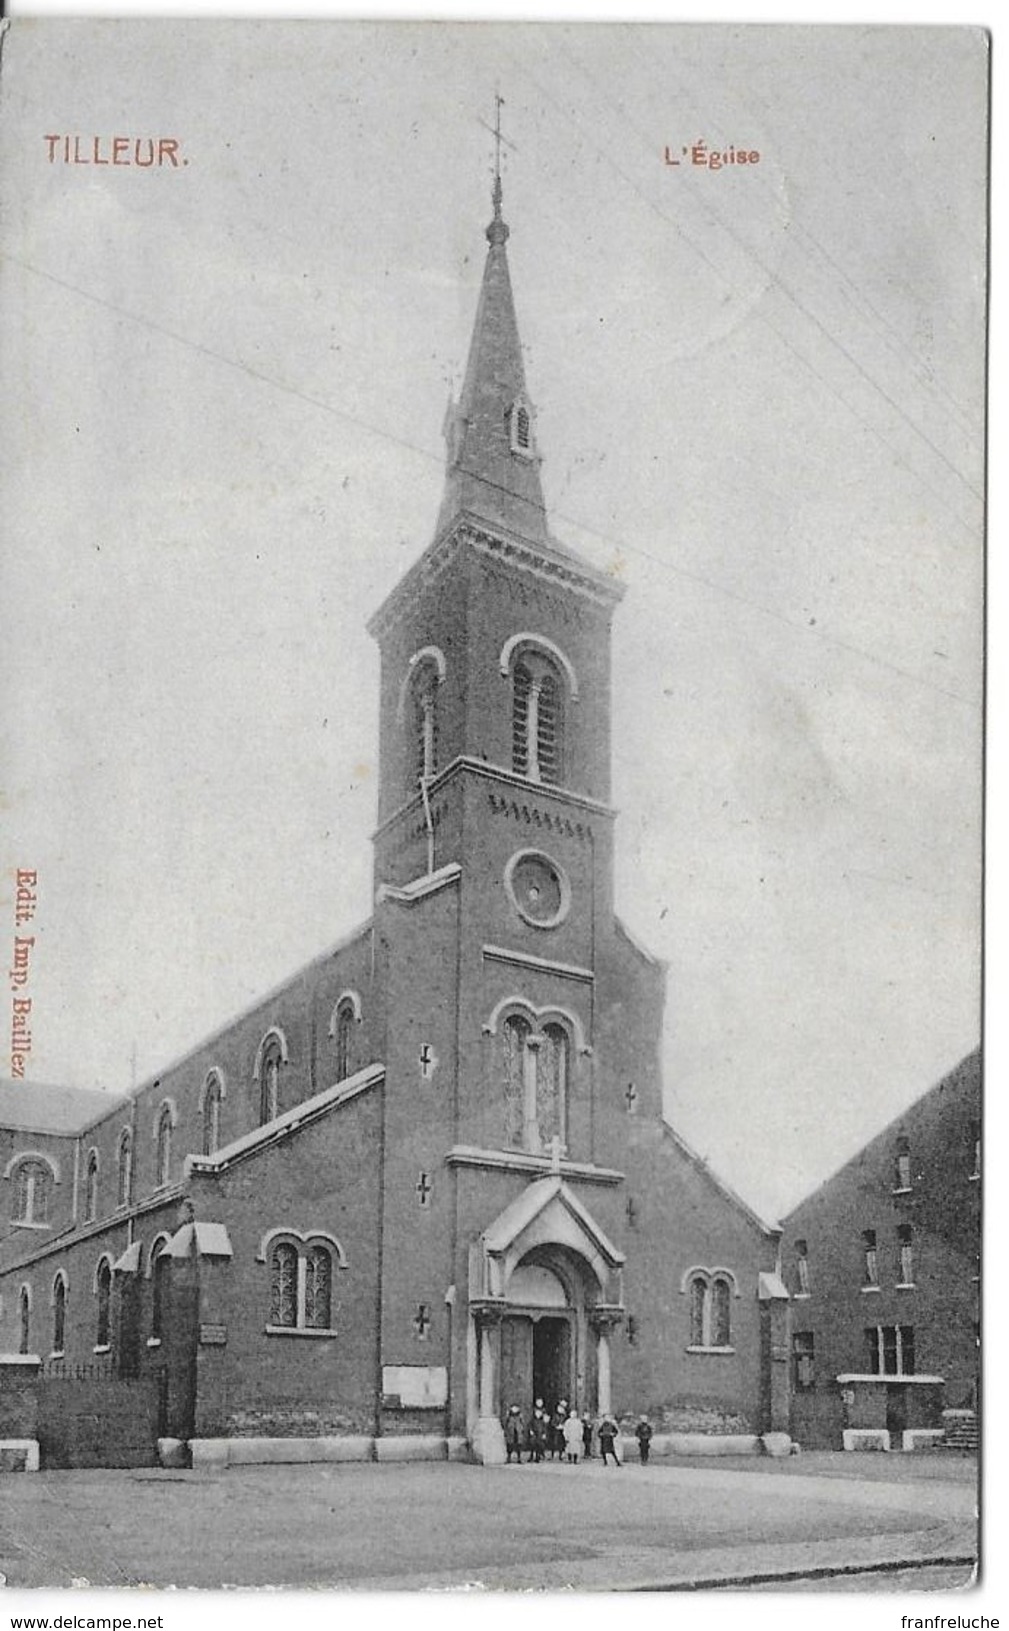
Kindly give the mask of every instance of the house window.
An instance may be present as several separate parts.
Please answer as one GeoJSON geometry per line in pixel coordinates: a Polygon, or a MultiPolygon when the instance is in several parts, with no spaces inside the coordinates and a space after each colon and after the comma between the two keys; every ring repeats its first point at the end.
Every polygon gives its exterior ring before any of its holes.
{"type": "Polygon", "coordinates": [[[269,1258],[270,1276],[269,1331],[315,1331],[333,1334],[333,1279],[334,1255],[329,1243],[309,1236],[305,1241],[278,1240],[274,1243],[269,1258]]]}
{"type": "Polygon", "coordinates": [[[270,1035],[265,1042],[261,1052],[259,1085],[260,1089],[259,1110],[259,1120],[261,1126],[273,1120],[278,1115],[280,1069],[283,1056],[280,1040],[276,1035],[270,1035]]]}
{"type": "Polygon", "coordinates": [[[542,1154],[556,1139],[563,1148],[566,1134],[566,1112],[570,1073],[571,1045],[569,1033],[562,1024],[552,1021],[536,1032],[530,1020],[521,1014],[512,1014],[503,1022],[500,1035],[506,1139],[508,1146],[542,1154]]]}
{"type": "Polygon", "coordinates": [[[559,784],[563,777],[563,690],[557,670],[550,660],[537,651],[526,651],[515,664],[513,672],[512,767],[515,772],[532,780],[554,785],[559,784]]]}
{"type": "Polygon", "coordinates": [[[872,1375],[913,1375],[915,1371],[914,1336],[913,1327],[907,1325],[889,1326],[882,1325],[865,1328],[866,1362],[866,1372],[872,1375]]]}
{"type": "Polygon", "coordinates": [[[815,1386],[815,1341],[813,1332],[795,1332],[793,1336],[793,1380],[796,1391],[811,1391],[815,1386]]]}
{"type": "Polygon", "coordinates": [[[54,1280],[52,1301],[53,1317],[52,1348],[54,1355],[63,1354],[65,1346],[67,1283],[61,1271],[54,1280]]]}
{"type": "Polygon", "coordinates": [[[971,1179],[979,1179],[981,1175],[981,1125],[979,1120],[974,1120],[971,1125],[971,1141],[973,1153],[973,1163],[970,1175],[971,1179]]]}
{"type": "Polygon", "coordinates": [[[337,1012],[335,1024],[336,1059],[336,1081],[345,1081],[352,1073],[352,1041],[355,1016],[353,1004],[348,998],[340,1003],[337,1012]]]}
{"type": "Polygon", "coordinates": [[[690,1309],[690,1348],[697,1350],[731,1351],[731,1305],[732,1287],[727,1274],[698,1269],[691,1275],[689,1283],[690,1309]]]}
{"type": "Polygon", "coordinates": [[[52,1173],[42,1161],[28,1159],[21,1162],[17,1168],[13,1192],[12,1221],[29,1225],[46,1225],[49,1220],[52,1173]]]}
{"type": "Polygon", "coordinates": [[[810,1296],[810,1278],[808,1252],[808,1245],[806,1239],[798,1239],[795,1244],[796,1256],[796,1262],[797,1296],[810,1296]]]}
{"type": "Polygon", "coordinates": [[[217,1072],[213,1070],[205,1081],[202,1120],[202,1149],[205,1156],[212,1156],[220,1146],[220,1130],[223,1089],[221,1079],[217,1072]]]}
{"type": "Polygon", "coordinates": [[[894,1171],[893,1175],[895,1192],[904,1192],[912,1188],[910,1146],[907,1137],[902,1137],[897,1140],[894,1155],[894,1171]]]}
{"type": "Polygon", "coordinates": [[[132,1160],[133,1146],[131,1129],[127,1127],[121,1132],[118,1148],[117,1183],[117,1204],[121,1207],[127,1206],[130,1202],[132,1183],[132,1160]]]}
{"type": "Polygon", "coordinates": [[[95,1287],[97,1302],[96,1335],[96,1348],[106,1349],[110,1346],[112,1272],[110,1263],[107,1257],[102,1257],[96,1270],[95,1287]]]}
{"type": "Polygon", "coordinates": [[[876,1230],[869,1229],[864,1231],[862,1235],[863,1263],[863,1287],[878,1287],[878,1271],[876,1230]]]}
{"type": "Polygon", "coordinates": [[[160,1344],[164,1334],[167,1303],[168,1282],[171,1266],[167,1240],[162,1238],[153,1245],[150,1266],[151,1290],[151,1340],[160,1344]]]}
{"type": "Polygon", "coordinates": [[[162,1187],[168,1184],[170,1178],[172,1134],[172,1113],[170,1105],[166,1103],[162,1107],[158,1115],[156,1135],[156,1186],[162,1187]]]}
{"type": "Polygon", "coordinates": [[[31,1350],[30,1344],[31,1328],[31,1293],[28,1286],[22,1286],[19,1301],[19,1353],[28,1354],[31,1350]]]}
{"type": "Polygon", "coordinates": [[[93,1222],[98,1214],[99,1159],[97,1150],[92,1149],[89,1154],[87,1163],[85,1187],[85,1222],[93,1222]]]}
{"type": "Polygon", "coordinates": [[[910,1286],[914,1284],[913,1242],[913,1231],[911,1225],[900,1225],[898,1229],[899,1283],[904,1286],[910,1286]]]}

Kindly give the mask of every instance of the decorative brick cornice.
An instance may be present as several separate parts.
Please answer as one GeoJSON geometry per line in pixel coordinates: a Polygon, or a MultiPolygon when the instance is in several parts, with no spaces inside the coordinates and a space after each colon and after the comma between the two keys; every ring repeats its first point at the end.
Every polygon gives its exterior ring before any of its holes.
{"type": "MultiPolygon", "coordinates": [[[[432,779],[429,788],[429,799],[443,791],[461,773],[466,772],[523,793],[523,801],[492,794],[494,813],[509,815],[532,826],[540,826],[575,837],[591,838],[593,829],[586,823],[579,823],[555,806],[570,806],[608,820],[615,820],[617,812],[613,807],[589,796],[563,787],[529,780],[504,767],[466,756],[458,756],[432,779]],[[542,808],[552,803],[555,809],[542,808]]],[[[413,811],[422,811],[423,800],[418,793],[394,811],[377,826],[373,835],[375,841],[413,811]]],[[[435,826],[447,813],[447,806],[441,804],[434,812],[435,826]]],[[[427,825],[419,826],[410,838],[422,836],[427,825]]]]}
{"type": "Polygon", "coordinates": [[[414,605],[417,598],[455,564],[467,548],[498,563],[504,563],[542,582],[553,584],[602,606],[614,607],[625,594],[625,586],[558,545],[533,543],[502,527],[491,529],[481,520],[463,511],[431,545],[394,588],[366,626],[375,639],[381,639],[414,605]]]}

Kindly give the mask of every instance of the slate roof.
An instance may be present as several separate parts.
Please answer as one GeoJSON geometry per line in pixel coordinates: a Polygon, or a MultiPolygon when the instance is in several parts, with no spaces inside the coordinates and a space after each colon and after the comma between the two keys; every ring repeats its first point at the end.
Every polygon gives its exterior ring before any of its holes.
{"type": "Polygon", "coordinates": [[[117,1104],[124,1102],[124,1095],[40,1083],[30,1080],[0,1079],[0,1129],[68,1135],[83,1131],[117,1104]]]}

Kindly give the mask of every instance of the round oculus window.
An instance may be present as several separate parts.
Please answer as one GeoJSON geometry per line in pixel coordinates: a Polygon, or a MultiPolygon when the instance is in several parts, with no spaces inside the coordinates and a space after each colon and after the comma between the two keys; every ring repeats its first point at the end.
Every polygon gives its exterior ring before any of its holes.
{"type": "Polygon", "coordinates": [[[509,863],[505,875],[506,886],[516,908],[525,921],[537,927],[549,928],[557,925],[566,917],[570,904],[570,890],[566,876],[558,865],[545,855],[535,851],[523,851],[514,856],[509,863]]]}

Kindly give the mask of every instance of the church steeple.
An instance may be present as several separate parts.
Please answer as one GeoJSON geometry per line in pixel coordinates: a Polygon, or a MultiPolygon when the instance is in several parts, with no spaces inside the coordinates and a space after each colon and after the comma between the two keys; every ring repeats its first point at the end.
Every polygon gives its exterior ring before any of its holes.
{"type": "Polygon", "coordinates": [[[448,453],[445,491],[437,528],[439,534],[462,512],[506,527],[533,542],[547,542],[547,528],[536,444],[534,411],[527,391],[506,250],[510,230],[502,216],[502,186],[499,162],[492,191],[493,217],[485,231],[489,246],[460,401],[450,405],[445,425],[448,453]]]}

